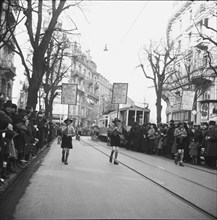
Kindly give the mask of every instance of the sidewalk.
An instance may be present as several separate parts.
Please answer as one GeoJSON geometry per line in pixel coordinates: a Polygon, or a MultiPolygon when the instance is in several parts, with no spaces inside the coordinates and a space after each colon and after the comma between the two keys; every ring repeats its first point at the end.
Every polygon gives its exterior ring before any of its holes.
{"type": "MultiPolygon", "coordinates": [[[[25,164],[27,165],[20,169],[19,170],[17,173],[11,173],[8,175],[9,177],[7,180],[6,178],[2,184],[1,182],[0,189],[0,198],[4,193],[14,182],[24,171],[25,169],[29,167],[29,165],[35,161],[41,154],[46,148],[48,148],[46,144],[42,149],[40,149],[37,156],[30,159],[31,160],[27,163],[25,164]]],[[[52,143],[57,139],[55,139],[49,144],[52,145],[52,143]]]]}

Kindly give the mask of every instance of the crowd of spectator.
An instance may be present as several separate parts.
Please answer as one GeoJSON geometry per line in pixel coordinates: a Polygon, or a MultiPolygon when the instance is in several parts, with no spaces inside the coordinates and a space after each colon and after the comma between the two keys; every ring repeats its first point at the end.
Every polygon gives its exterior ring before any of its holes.
{"type": "Polygon", "coordinates": [[[216,169],[217,151],[217,127],[215,121],[206,122],[199,124],[180,122],[176,123],[172,120],[167,124],[160,124],[158,125],[151,123],[140,125],[138,123],[134,123],[130,130],[127,133],[126,129],[123,129],[123,136],[121,144],[121,147],[125,147],[126,149],[134,151],[141,152],[151,155],[157,155],[172,159],[175,159],[176,155],[180,156],[178,152],[178,148],[181,144],[182,151],[181,155],[183,162],[191,163],[198,165],[203,165],[209,168],[216,169]],[[181,128],[181,126],[185,130],[187,134],[180,138],[175,136],[175,130],[181,128]],[[201,159],[204,159],[203,164],[201,159]]]}
{"type": "Polygon", "coordinates": [[[33,111],[33,108],[27,106],[25,109],[17,108],[17,105],[10,100],[5,101],[1,97],[0,102],[0,175],[1,179],[0,184],[4,184],[5,179],[9,178],[11,173],[16,173],[18,172],[29,164],[33,158],[37,157],[42,148],[46,146],[50,147],[50,144],[56,135],[56,125],[51,121],[47,119],[42,111],[33,111]]]}

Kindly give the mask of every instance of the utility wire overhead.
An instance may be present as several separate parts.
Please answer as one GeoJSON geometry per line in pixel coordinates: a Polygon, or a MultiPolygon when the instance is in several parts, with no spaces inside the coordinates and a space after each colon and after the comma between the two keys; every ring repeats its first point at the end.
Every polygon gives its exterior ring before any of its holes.
{"type": "Polygon", "coordinates": [[[142,9],[141,9],[139,13],[133,22],[130,26],[126,33],[120,41],[117,47],[116,48],[115,52],[117,52],[118,49],[123,42],[126,37],[132,28],[135,24],[138,19],[147,5],[149,3],[147,2],[146,2],[142,9]]]}

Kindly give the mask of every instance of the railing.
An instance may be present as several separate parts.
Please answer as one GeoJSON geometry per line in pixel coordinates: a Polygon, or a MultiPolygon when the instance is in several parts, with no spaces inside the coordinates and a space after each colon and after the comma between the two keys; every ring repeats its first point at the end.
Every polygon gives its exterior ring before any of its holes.
{"type": "Polygon", "coordinates": [[[93,85],[93,83],[94,83],[92,79],[88,79],[87,82],[88,85],[93,85]]]}
{"type": "Polygon", "coordinates": [[[16,68],[13,64],[12,61],[0,59],[0,65],[2,68],[9,69],[15,74],[16,70],[16,68]]]}
{"type": "Polygon", "coordinates": [[[85,75],[80,72],[76,70],[77,71],[73,71],[72,76],[76,76],[84,79],[85,77],[85,75]]]}
{"type": "Polygon", "coordinates": [[[91,93],[93,92],[88,92],[88,95],[94,97],[95,99],[99,99],[99,95],[97,94],[91,93]]]}
{"type": "Polygon", "coordinates": [[[94,89],[99,89],[99,87],[98,83],[95,83],[94,87],[96,88],[94,89]]]}

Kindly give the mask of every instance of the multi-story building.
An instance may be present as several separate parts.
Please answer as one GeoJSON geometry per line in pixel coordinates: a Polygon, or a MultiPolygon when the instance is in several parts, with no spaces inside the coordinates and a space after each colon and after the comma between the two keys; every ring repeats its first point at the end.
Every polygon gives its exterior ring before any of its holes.
{"type": "Polygon", "coordinates": [[[12,7],[8,8],[8,4],[7,1],[2,1],[0,4],[1,4],[0,13],[1,18],[0,19],[0,33],[1,37],[0,44],[0,92],[4,94],[5,98],[12,100],[12,94],[13,80],[16,75],[16,69],[14,65],[14,51],[13,53],[14,44],[12,40],[8,38],[9,34],[7,28],[5,27],[9,25],[12,27],[14,26],[16,22],[15,20],[16,14],[12,7]],[[9,13],[9,17],[8,14],[6,19],[6,15],[7,13],[9,13]]]}
{"type": "MultiPolygon", "coordinates": [[[[112,84],[101,74],[97,72],[97,65],[93,62],[89,50],[85,53],[81,51],[81,47],[79,46],[77,42],[73,42],[69,48],[70,48],[72,56],[71,61],[71,68],[70,72],[67,77],[62,82],[64,83],[77,84],[77,101],[76,105],[65,105],[61,104],[61,90],[58,91],[59,95],[54,101],[53,106],[53,115],[56,120],[61,121],[68,116],[75,119],[75,124],[80,124],[84,127],[90,126],[95,123],[98,118],[105,113],[108,112],[117,110],[117,105],[111,103],[112,95],[112,84]]],[[[127,100],[127,104],[125,105],[120,104],[120,108],[122,107],[134,105],[134,102],[128,98],[127,100]]]]}
{"type": "Polygon", "coordinates": [[[174,53],[177,55],[177,59],[167,69],[167,73],[171,74],[164,88],[163,97],[167,104],[166,115],[167,113],[167,121],[172,119],[176,121],[180,120],[191,121],[198,123],[211,120],[217,120],[217,77],[216,73],[217,61],[217,47],[208,40],[204,40],[202,36],[212,39],[216,42],[217,36],[216,28],[217,24],[216,16],[212,16],[216,11],[216,3],[211,1],[175,1],[174,6],[174,13],[168,23],[167,32],[167,42],[174,42],[174,53]],[[182,99],[183,90],[195,91],[195,95],[193,105],[188,109],[183,109],[181,104],[183,100],[182,99]],[[214,27],[214,31],[210,29],[214,27]]]}

